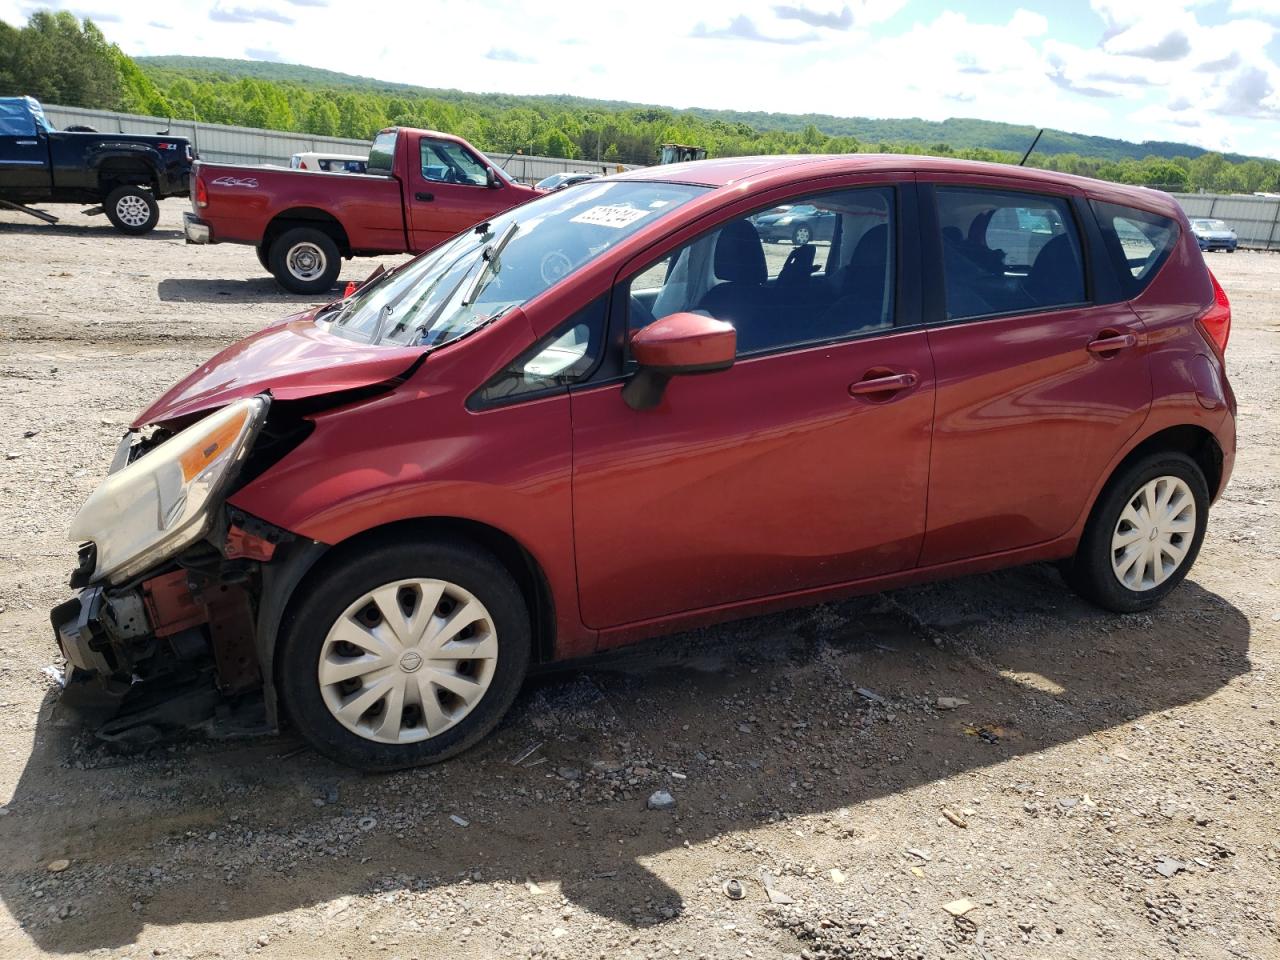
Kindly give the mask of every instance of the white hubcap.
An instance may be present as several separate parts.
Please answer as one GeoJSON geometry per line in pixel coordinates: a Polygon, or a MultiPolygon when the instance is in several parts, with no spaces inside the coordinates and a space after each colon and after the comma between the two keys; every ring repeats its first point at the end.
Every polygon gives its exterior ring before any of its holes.
{"type": "Polygon", "coordinates": [[[287,264],[290,273],[299,280],[308,281],[316,279],[322,275],[326,269],[327,261],[325,254],[316,244],[304,242],[295,245],[288,251],[287,264]]]}
{"type": "Polygon", "coordinates": [[[1196,506],[1191,490],[1182,479],[1172,476],[1163,476],[1150,481],[1137,490],[1122,512],[1113,535],[1111,549],[1113,570],[1118,580],[1128,589],[1141,592],[1155,588],[1164,582],[1179,569],[1189,550],[1196,528],[1196,506]]]}
{"type": "Polygon", "coordinates": [[[118,219],[129,227],[140,227],[146,224],[150,217],[150,208],[143,198],[136,195],[125,195],[118,200],[115,208],[118,219]]]}
{"type": "Polygon", "coordinates": [[[439,735],[462,720],[481,701],[492,682],[499,654],[496,628],[486,608],[477,598],[456,584],[430,578],[394,581],[367,593],[350,605],[332,626],[321,649],[317,675],[324,702],[334,717],[348,730],[368,740],[396,744],[411,743],[439,735]]]}

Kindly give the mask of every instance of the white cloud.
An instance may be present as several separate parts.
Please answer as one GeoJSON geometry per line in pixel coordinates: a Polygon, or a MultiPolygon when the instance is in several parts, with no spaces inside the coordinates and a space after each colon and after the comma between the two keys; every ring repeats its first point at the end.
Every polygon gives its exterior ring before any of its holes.
{"type": "MultiPolygon", "coordinates": [[[[587,16],[573,4],[516,5],[515,0],[472,0],[465,17],[457,16],[456,0],[418,0],[400,28],[417,42],[388,41],[387,17],[369,17],[367,5],[319,0],[166,0],[160,25],[154,0],[51,0],[53,6],[103,6],[121,19],[100,26],[131,55],[183,53],[243,58],[246,46],[274,58],[418,85],[516,93],[560,93],[670,105],[884,117],[980,117],[1132,139],[1182,140],[1280,156],[1280,69],[1271,50],[1280,25],[1276,0],[1112,0],[1090,0],[1102,23],[1094,38],[1067,43],[1066,19],[1080,16],[1065,5],[1044,14],[1010,5],[1004,15],[919,7],[902,0],[649,0],[642,4],[620,0],[587,16]]],[[[0,0],[0,18],[19,24],[39,0],[0,0]]]]}
{"type": "Polygon", "coordinates": [[[1266,18],[1280,18],[1280,0],[1231,0],[1228,13],[1232,16],[1254,16],[1266,18]]]}
{"type": "Polygon", "coordinates": [[[1016,35],[1028,37],[1037,37],[1046,35],[1049,31],[1049,21],[1044,15],[1020,8],[1015,11],[1009,25],[1009,29],[1016,35]]]}

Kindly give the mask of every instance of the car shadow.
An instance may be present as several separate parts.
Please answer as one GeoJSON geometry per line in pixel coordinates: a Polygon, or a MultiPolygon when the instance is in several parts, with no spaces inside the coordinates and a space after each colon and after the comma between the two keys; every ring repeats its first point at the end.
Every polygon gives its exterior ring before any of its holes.
{"type": "MultiPolygon", "coordinates": [[[[168,278],[157,283],[157,295],[162,302],[191,302],[208,303],[231,302],[281,302],[314,304],[333,298],[325,293],[307,294],[292,294],[286,291],[270,276],[244,279],[168,278]]],[[[330,293],[336,295],[339,291],[336,285],[330,293]]]]}
{"type": "Polygon", "coordinates": [[[319,759],[292,736],[226,743],[188,740],[132,755],[117,755],[58,722],[50,699],[41,711],[32,753],[0,825],[0,847],[9,852],[0,897],[39,948],[57,952],[115,949],[135,942],[143,927],[235,920],[315,907],[319,923],[340,913],[344,896],[438,897],[452,885],[476,882],[558,884],[561,894],[585,911],[637,927],[666,923],[684,912],[683,896],[643,865],[651,859],[778,821],[809,817],[838,823],[859,804],[1073,741],[1095,738],[1103,754],[1109,729],[1154,713],[1203,700],[1249,669],[1249,622],[1237,608],[1191,581],[1152,613],[1121,618],[1091,608],[1068,593],[1052,567],[1035,566],[726,625],[622,651],[534,677],[501,728],[474,750],[444,765],[383,776],[362,776],[319,759]],[[646,798],[660,788],[675,795],[674,811],[646,810],[646,798]],[[965,698],[959,709],[937,709],[939,695],[965,698]],[[72,862],[63,873],[46,869],[58,857],[72,862]]]}
{"type": "Polygon", "coordinates": [[[30,223],[22,222],[0,221],[0,234],[9,235],[59,235],[79,237],[88,237],[108,235],[123,239],[147,241],[161,240],[168,241],[184,239],[181,229],[166,229],[158,227],[147,233],[139,235],[127,235],[116,230],[103,215],[101,222],[89,225],[65,223],[48,224],[34,220],[30,223]]]}

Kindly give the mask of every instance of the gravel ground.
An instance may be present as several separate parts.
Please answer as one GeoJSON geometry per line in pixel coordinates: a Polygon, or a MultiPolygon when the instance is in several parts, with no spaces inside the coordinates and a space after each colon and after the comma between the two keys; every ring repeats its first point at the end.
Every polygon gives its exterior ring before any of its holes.
{"type": "MultiPolygon", "coordinates": [[[[453,763],[393,776],[361,776],[317,758],[291,736],[214,743],[194,738],[127,755],[110,751],[59,720],[44,667],[55,659],[46,610],[64,597],[74,549],[62,536],[72,513],[101,478],[124,425],[147,400],[220,347],[304,302],[280,293],[247,247],[190,248],[177,233],[183,203],[165,201],[160,230],[132,240],[72,211],[54,228],[0,212],[0,339],[0,644],[0,956],[487,958],[491,957],[1274,958],[1280,955],[1280,852],[1276,693],[1280,646],[1280,365],[1280,257],[1243,252],[1210,258],[1236,308],[1229,364],[1240,405],[1240,459],[1191,577],[1155,614],[1117,617],[1084,606],[1046,565],[901,591],[686,635],[534,679],[496,735],[453,763]],[[675,806],[648,810],[654,792],[667,790],[675,806]]],[[[373,263],[355,262],[344,275],[363,276],[373,263]]]]}

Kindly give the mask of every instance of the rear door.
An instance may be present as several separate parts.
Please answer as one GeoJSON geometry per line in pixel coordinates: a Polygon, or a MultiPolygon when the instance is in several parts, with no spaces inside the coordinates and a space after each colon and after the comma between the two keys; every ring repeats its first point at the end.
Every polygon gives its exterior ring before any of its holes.
{"type": "Polygon", "coordinates": [[[747,210],[675,249],[625,271],[614,296],[614,317],[621,313],[628,333],[669,313],[699,309],[736,325],[739,357],[727,372],[672,378],[658,407],[635,411],[621,398],[622,383],[582,388],[572,393],[574,531],[582,617],[590,627],[603,628],[736,602],[782,595],[902,570],[915,564],[923,537],[934,376],[925,332],[920,328],[913,184],[886,181],[802,199],[842,213],[838,240],[813,244],[793,282],[779,283],[794,255],[788,246],[763,245],[747,210]]]}
{"type": "Polygon", "coordinates": [[[484,220],[496,209],[504,208],[500,192],[506,187],[488,187],[487,164],[456,140],[420,136],[417,149],[410,154],[411,161],[405,201],[409,216],[411,247],[415,253],[429,249],[484,220]]]}
{"type": "Polygon", "coordinates": [[[922,184],[928,290],[938,293],[925,307],[936,374],[936,413],[929,482],[929,515],[921,565],[929,565],[1032,545],[1066,534],[1082,511],[1099,475],[1145,419],[1153,396],[1142,323],[1125,303],[1096,304],[1088,238],[1097,236],[1086,204],[1068,191],[1033,193],[1018,181],[956,177],[922,184]]]}
{"type": "Polygon", "coordinates": [[[39,129],[30,110],[22,99],[10,99],[0,102],[0,189],[17,193],[20,200],[27,193],[27,199],[38,199],[51,186],[47,140],[43,130],[39,129]]]}

